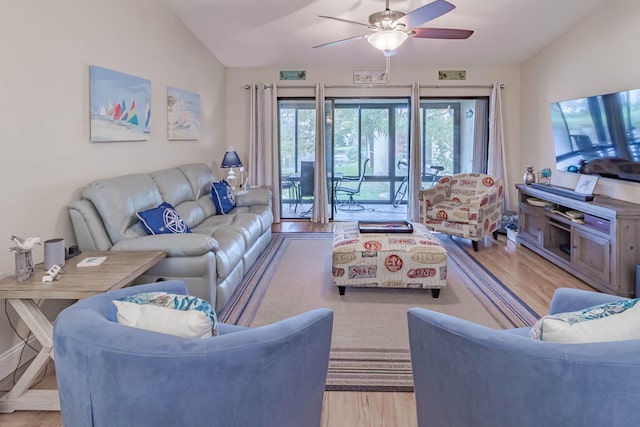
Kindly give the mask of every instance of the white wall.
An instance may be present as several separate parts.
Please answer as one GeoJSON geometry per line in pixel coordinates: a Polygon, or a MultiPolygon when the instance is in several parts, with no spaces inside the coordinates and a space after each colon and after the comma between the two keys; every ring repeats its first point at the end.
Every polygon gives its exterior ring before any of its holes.
{"type": "MultiPolygon", "coordinates": [[[[472,67],[452,67],[455,69],[467,69],[467,80],[460,82],[444,82],[438,80],[438,69],[453,69],[446,64],[420,69],[403,69],[394,67],[392,56],[389,88],[382,85],[371,88],[354,88],[340,89],[328,87],[325,92],[325,96],[410,96],[410,87],[395,89],[394,85],[410,85],[414,81],[424,85],[440,85],[444,86],[463,85],[490,85],[497,82],[504,83],[503,100],[506,152],[508,168],[508,175],[512,183],[521,181],[518,165],[519,153],[519,120],[520,86],[518,66],[472,67]]],[[[320,69],[307,69],[307,80],[296,82],[279,82],[279,69],[241,69],[235,68],[227,70],[227,98],[228,102],[227,127],[228,140],[238,149],[242,159],[248,159],[248,93],[244,86],[253,83],[278,83],[278,96],[315,96],[312,88],[304,89],[280,88],[289,85],[303,85],[314,87],[316,83],[323,82],[327,85],[353,85],[353,68],[332,67],[320,69]]],[[[421,89],[421,96],[449,97],[479,95],[489,96],[491,89],[469,89],[443,87],[436,89],[421,89]]],[[[511,200],[515,200],[515,190],[512,184],[508,189],[514,194],[511,200]]],[[[380,55],[381,68],[384,69],[384,57],[380,55]]]]}
{"type": "MultiPolygon", "coordinates": [[[[70,200],[77,198],[81,188],[93,179],[137,172],[144,172],[191,162],[220,162],[225,145],[225,82],[224,67],[182,24],[161,2],[152,0],[127,1],[123,0],[29,0],[11,2],[11,6],[4,6],[0,18],[0,39],[2,43],[2,66],[0,70],[0,139],[2,146],[0,161],[0,178],[2,205],[0,228],[0,277],[14,275],[14,258],[9,252],[11,235],[37,236],[44,240],[63,236],[69,245],[75,241],[66,206],[70,200]],[[97,65],[152,80],[152,117],[151,140],[142,142],[90,143],[88,65],[97,65]],[[167,141],[167,85],[198,93],[201,97],[201,138],[197,141],[167,141]]],[[[8,326],[4,315],[0,315],[0,354],[18,342],[8,326]]],[[[42,247],[34,251],[35,262],[42,261],[42,247]]]]}
{"type": "MultiPolygon", "coordinates": [[[[534,57],[522,65],[521,76],[520,143],[521,157],[517,168],[523,176],[526,164],[532,164],[537,171],[545,167],[556,168],[549,108],[551,102],[625,90],[640,88],[640,50],[637,43],[640,38],[640,3],[636,0],[615,0],[609,1],[556,40],[534,57]]],[[[600,179],[594,192],[630,201],[640,203],[640,184],[629,183],[610,179],[600,179]]],[[[552,177],[552,183],[569,187],[575,186],[577,175],[557,171],[552,177]]]]}

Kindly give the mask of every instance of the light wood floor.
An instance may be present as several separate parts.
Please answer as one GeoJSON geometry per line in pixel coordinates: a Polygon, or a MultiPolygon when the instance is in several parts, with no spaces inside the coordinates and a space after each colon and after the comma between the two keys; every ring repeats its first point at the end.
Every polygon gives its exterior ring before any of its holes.
{"type": "MultiPolygon", "coordinates": [[[[542,314],[546,312],[554,290],[560,287],[567,287],[590,290],[592,288],[527,249],[507,240],[505,236],[500,236],[498,240],[486,239],[479,252],[474,253],[471,247],[470,241],[461,240],[475,257],[527,304],[537,312],[542,314]]],[[[417,425],[413,393],[355,392],[325,392],[321,426],[326,427],[412,427],[417,425]]],[[[0,427],[58,427],[62,425],[60,412],[17,411],[13,414],[0,414],[0,427]]],[[[274,225],[273,231],[288,232],[321,232],[332,231],[333,225],[312,224],[306,221],[292,221],[274,225]]],[[[43,388],[50,388],[56,383],[53,375],[49,374],[39,386],[43,388]]]]}

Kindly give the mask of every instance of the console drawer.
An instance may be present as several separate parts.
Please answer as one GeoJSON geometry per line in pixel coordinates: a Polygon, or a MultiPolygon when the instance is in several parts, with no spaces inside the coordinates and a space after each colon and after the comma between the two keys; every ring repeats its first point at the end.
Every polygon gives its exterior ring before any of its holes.
{"type": "Polygon", "coordinates": [[[611,221],[587,214],[584,214],[584,223],[596,228],[606,233],[610,233],[610,222],[611,221]]]}

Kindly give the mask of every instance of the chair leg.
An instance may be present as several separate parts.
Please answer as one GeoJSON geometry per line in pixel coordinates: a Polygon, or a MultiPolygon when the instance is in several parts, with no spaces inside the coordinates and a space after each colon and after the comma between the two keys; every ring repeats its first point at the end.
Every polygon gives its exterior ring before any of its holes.
{"type": "Polygon", "coordinates": [[[361,211],[365,209],[365,207],[359,203],[353,198],[353,194],[349,194],[349,197],[347,201],[338,205],[337,206],[337,210],[338,209],[349,212],[356,212],[361,211]]]}
{"type": "Polygon", "coordinates": [[[493,235],[494,240],[498,240],[498,230],[496,230],[492,233],[493,235]]]}
{"type": "Polygon", "coordinates": [[[472,240],[472,246],[475,252],[478,252],[478,241],[474,240],[472,240]]]}

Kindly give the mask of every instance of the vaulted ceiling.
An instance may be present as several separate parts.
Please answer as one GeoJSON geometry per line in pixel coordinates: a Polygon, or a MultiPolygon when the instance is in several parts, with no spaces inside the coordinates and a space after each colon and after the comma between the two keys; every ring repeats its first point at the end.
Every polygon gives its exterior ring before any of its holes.
{"type": "MultiPolygon", "coordinates": [[[[385,10],[385,0],[165,0],[168,6],[208,49],[227,67],[279,67],[298,68],[321,67],[367,67],[384,65],[384,56],[364,39],[314,49],[313,46],[371,32],[366,27],[318,17],[324,15],[367,24],[369,15],[385,10]]],[[[524,62],[607,0],[448,0],[456,6],[452,11],[420,26],[434,28],[456,28],[474,30],[473,36],[465,40],[408,39],[392,58],[394,66],[420,67],[425,66],[515,65],[524,62]]],[[[408,13],[433,0],[390,0],[390,9],[408,13]]]]}

